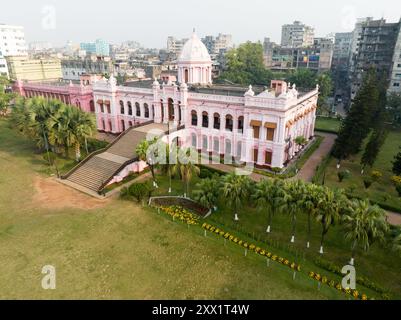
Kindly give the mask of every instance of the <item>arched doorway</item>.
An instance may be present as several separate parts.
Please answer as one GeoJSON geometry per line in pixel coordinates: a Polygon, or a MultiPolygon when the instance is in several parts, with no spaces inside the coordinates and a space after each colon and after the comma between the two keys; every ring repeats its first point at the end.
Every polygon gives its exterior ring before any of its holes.
{"type": "Polygon", "coordinates": [[[174,103],[173,99],[169,98],[168,101],[168,117],[169,121],[174,121],[175,117],[174,110],[174,103]]]}

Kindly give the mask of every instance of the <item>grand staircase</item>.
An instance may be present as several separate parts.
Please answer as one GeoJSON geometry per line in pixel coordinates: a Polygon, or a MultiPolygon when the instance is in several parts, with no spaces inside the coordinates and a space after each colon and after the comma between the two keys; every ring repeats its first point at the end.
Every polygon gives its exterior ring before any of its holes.
{"type": "Polygon", "coordinates": [[[103,188],[123,169],[128,165],[138,160],[135,151],[137,145],[146,138],[146,130],[140,130],[147,125],[151,124],[152,122],[147,123],[130,128],[123,133],[111,144],[107,148],[94,153],[89,156],[62,178],[64,180],[70,185],[74,187],[77,187],[83,191],[89,190],[91,192],[100,193],[103,188]]]}

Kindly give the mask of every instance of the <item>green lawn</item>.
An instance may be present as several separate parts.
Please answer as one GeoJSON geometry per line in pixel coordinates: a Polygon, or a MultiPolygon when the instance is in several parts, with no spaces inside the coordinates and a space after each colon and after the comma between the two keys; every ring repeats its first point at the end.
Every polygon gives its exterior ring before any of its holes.
{"type": "MultiPolygon", "coordinates": [[[[296,241],[295,245],[290,245],[291,229],[290,217],[285,214],[278,215],[274,217],[272,234],[268,237],[265,231],[267,226],[267,213],[261,212],[255,208],[249,207],[240,209],[240,222],[234,222],[232,212],[228,207],[224,200],[220,200],[217,212],[207,219],[209,223],[240,236],[247,241],[255,241],[262,246],[290,260],[301,264],[304,270],[319,272],[335,279],[339,279],[335,275],[318,267],[314,261],[320,256],[319,252],[321,228],[318,223],[313,223],[312,230],[311,249],[305,250],[307,238],[307,217],[302,215],[298,217],[296,236],[296,241]]],[[[357,277],[364,277],[391,291],[391,298],[401,299],[401,275],[399,271],[401,267],[401,257],[397,257],[393,252],[383,249],[379,244],[374,244],[368,253],[361,251],[357,252],[356,263],[357,277]]],[[[341,228],[337,226],[330,230],[326,238],[324,259],[333,263],[341,268],[348,263],[350,256],[350,243],[345,241],[341,228]]],[[[178,180],[172,179],[172,195],[182,195],[184,191],[182,183],[178,180]]],[[[159,176],[158,180],[161,188],[155,194],[165,195],[169,185],[169,179],[159,176]]],[[[378,298],[377,293],[363,287],[359,286],[359,290],[378,298]]],[[[195,178],[193,185],[200,179],[195,178]]]]}
{"type": "Polygon", "coordinates": [[[341,123],[338,119],[334,118],[318,117],[317,116],[315,128],[317,131],[321,131],[333,133],[337,133],[339,131],[341,123]]]}
{"type": "MultiPolygon", "coordinates": [[[[372,169],[380,171],[383,175],[382,179],[378,182],[373,184],[370,188],[366,190],[363,184],[363,177],[361,174],[361,166],[360,164],[361,154],[352,157],[348,160],[342,162],[340,170],[348,170],[351,172],[351,176],[340,183],[337,175],[338,171],[336,167],[337,163],[335,159],[331,159],[326,170],[325,183],[327,186],[344,188],[349,193],[358,197],[366,197],[394,211],[397,211],[401,213],[401,199],[396,191],[391,179],[394,174],[392,172],[392,162],[395,155],[399,152],[399,148],[401,145],[401,132],[397,131],[391,131],[388,136],[384,145],[381,150],[375,163],[372,169]]],[[[365,173],[370,174],[370,169],[365,173]]]]}
{"type": "MultiPolygon", "coordinates": [[[[41,155],[35,155],[32,142],[20,136],[10,128],[5,120],[0,120],[0,181],[0,299],[72,299],[76,298],[127,299],[332,299],[346,298],[334,290],[324,287],[318,292],[317,283],[301,275],[293,282],[291,270],[279,265],[266,266],[266,261],[255,255],[244,256],[240,249],[230,245],[225,247],[221,239],[211,237],[205,238],[200,228],[188,228],[161,215],[150,209],[143,208],[134,204],[114,199],[91,209],[81,208],[79,202],[59,208],[48,207],[46,201],[37,201],[38,191],[35,185],[35,179],[46,179],[46,165],[41,155]],[[57,274],[57,290],[47,292],[41,288],[42,267],[49,264],[55,265],[57,274]]],[[[72,192],[67,187],[62,199],[72,192]]],[[[47,191],[46,197],[52,198],[52,191],[47,191]]],[[[179,181],[175,187],[182,186],[179,181]]]]}

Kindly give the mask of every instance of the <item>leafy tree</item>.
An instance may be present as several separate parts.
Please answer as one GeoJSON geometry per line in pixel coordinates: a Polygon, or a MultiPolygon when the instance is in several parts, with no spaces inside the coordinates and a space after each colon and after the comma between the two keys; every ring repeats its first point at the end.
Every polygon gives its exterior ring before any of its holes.
{"type": "Polygon", "coordinates": [[[369,70],[364,78],[363,83],[355,98],[347,117],[342,123],[340,130],[333,149],[333,155],[340,161],[347,158],[351,155],[359,152],[363,142],[368,135],[373,125],[374,119],[377,114],[379,103],[380,93],[376,71],[373,68],[369,70]]]}
{"type": "Polygon", "coordinates": [[[245,42],[247,43],[242,44],[237,48],[231,50],[226,54],[227,64],[227,69],[221,74],[221,79],[230,81],[234,83],[245,85],[266,85],[272,78],[272,73],[264,67],[263,48],[262,43],[245,42]]]}
{"type": "Polygon", "coordinates": [[[225,198],[229,201],[230,205],[234,212],[234,216],[237,217],[239,208],[243,205],[244,200],[247,198],[249,190],[249,177],[240,175],[236,175],[234,172],[223,177],[222,184],[222,191],[225,198]]]}
{"type": "Polygon", "coordinates": [[[388,225],[386,221],[386,212],[377,206],[371,206],[369,202],[364,200],[353,200],[347,210],[347,212],[343,217],[343,226],[345,233],[345,239],[351,242],[351,259],[350,264],[354,266],[354,260],[357,248],[360,247],[367,252],[372,243],[376,240],[384,240],[385,235],[388,231],[388,225]]]}
{"type": "Polygon", "coordinates": [[[152,156],[157,156],[155,155],[151,155],[150,152],[150,146],[154,145],[156,142],[155,138],[154,140],[148,141],[149,140],[144,140],[137,145],[135,151],[136,155],[138,156],[139,160],[146,162],[146,163],[149,167],[152,175],[153,183],[155,185],[156,185],[155,168],[156,163],[155,160],[152,156]]]}
{"type": "Polygon", "coordinates": [[[390,93],[387,97],[387,108],[389,112],[392,123],[399,126],[401,125],[401,94],[399,93],[390,93]]]}
{"type": "Polygon", "coordinates": [[[219,189],[220,185],[218,180],[214,178],[209,178],[201,180],[196,186],[198,188],[193,192],[193,196],[194,200],[203,206],[207,208],[211,209],[216,206],[219,197],[220,191],[219,189]]]}
{"type": "Polygon", "coordinates": [[[393,167],[392,169],[393,173],[399,176],[401,175],[401,152],[399,152],[395,157],[393,163],[393,167]]]}
{"type": "Polygon", "coordinates": [[[388,133],[388,131],[383,127],[373,132],[367,144],[364,152],[362,156],[361,161],[363,171],[366,166],[372,167],[376,160],[381,148],[383,145],[387,137],[388,133]]]}
{"type": "Polygon", "coordinates": [[[0,116],[4,116],[8,113],[8,109],[12,100],[15,96],[13,93],[7,92],[6,91],[7,86],[11,85],[10,84],[9,80],[7,78],[0,76],[0,116]]]}
{"type": "Polygon", "coordinates": [[[287,195],[284,188],[284,182],[278,179],[272,180],[265,179],[261,181],[257,184],[255,194],[253,197],[257,202],[257,206],[262,210],[267,210],[268,216],[268,224],[266,232],[269,233],[271,232],[272,221],[274,216],[278,213],[283,211],[286,205],[286,199],[287,195]]]}
{"type": "Polygon", "coordinates": [[[329,72],[325,72],[318,75],[316,81],[319,86],[319,91],[318,106],[320,110],[325,110],[328,114],[329,110],[329,106],[327,103],[327,98],[332,95],[333,89],[333,82],[331,74],[329,72]]]}
{"type": "Polygon", "coordinates": [[[148,183],[133,183],[129,188],[129,194],[139,203],[147,196],[148,196],[151,190],[151,188],[148,183]]]}
{"type": "Polygon", "coordinates": [[[315,87],[317,83],[316,72],[314,72],[309,69],[299,68],[291,73],[287,76],[286,81],[296,85],[297,87],[309,89],[315,87]]]}

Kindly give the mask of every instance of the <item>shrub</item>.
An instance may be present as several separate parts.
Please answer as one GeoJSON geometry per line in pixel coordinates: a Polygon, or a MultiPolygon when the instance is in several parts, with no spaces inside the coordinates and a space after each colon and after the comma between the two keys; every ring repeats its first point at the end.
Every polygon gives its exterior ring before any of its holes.
{"type": "Polygon", "coordinates": [[[368,176],[370,177],[365,177],[363,180],[364,185],[366,189],[369,189],[371,185],[372,185],[374,181],[373,181],[372,177],[368,176]]]}
{"type": "Polygon", "coordinates": [[[345,178],[347,178],[351,175],[349,170],[344,170],[337,173],[340,184],[345,178]]]}
{"type": "Polygon", "coordinates": [[[396,190],[398,193],[399,197],[401,197],[401,184],[397,184],[396,186],[396,190]]]}
{"type": "Polygon", "coordinates": [[[371,172],[371,176],[373,180],[374,181],[376,182],[382,178],[383,174],[379,171],[375,170],[371,172]]]}
{"type": "Polygon", "coordinates": [[[393,176],[391,179],[394,185],[400,185],[401,183],[401,176],[393,176]]]}
{"type": "Polygon", "coordinates": [[[129,196],[130,194],[138,203],[142,201],[146,196],[148,196],[151,190],[151,189],[148,183],[134,183],[128,188],[129,192],[129,196]]]}
{"type": "Polygon", "coordinates": [[[213,174],[211,171],[205,168],[201,168],[199,177],[202,179],[212,178],[213,174]]]}

